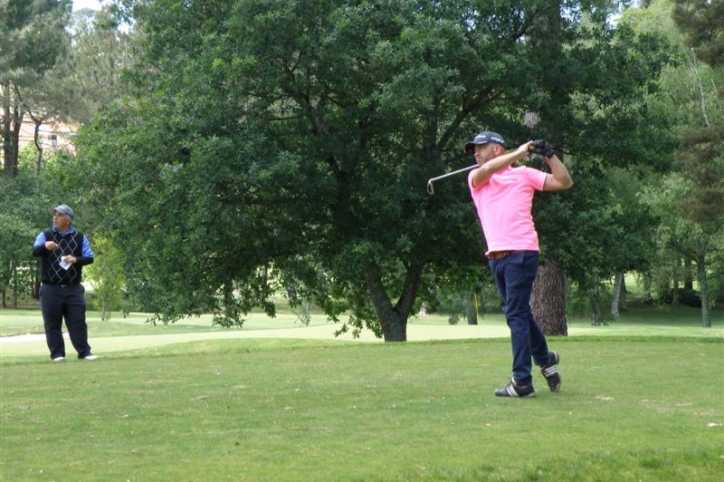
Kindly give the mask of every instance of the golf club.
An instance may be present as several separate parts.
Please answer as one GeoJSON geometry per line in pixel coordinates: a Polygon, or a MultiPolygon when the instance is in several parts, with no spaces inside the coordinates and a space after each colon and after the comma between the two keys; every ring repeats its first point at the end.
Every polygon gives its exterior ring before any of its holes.
{"type": "MultiPolygon", "coordinates": [[[[427,183],[427,190],[430,195],[434,194],[433,182],[465,172],[479,167],[478,163],[473,165],[469,166],[449,173],[429,179],[427,183]]],[[[531,144],[528,148],[529,151],[533,151],[536,147],[531,144]]]]}
{"type": "Polygon", "coordinates": [[[480,167],[476,164],[469,166],[449,173],[429,179],[427,183],[427,190],[430,195],[434,194],[433,182],[449,177],[456,175],[463,172],[469,171],[475,168],[480,167]]]}

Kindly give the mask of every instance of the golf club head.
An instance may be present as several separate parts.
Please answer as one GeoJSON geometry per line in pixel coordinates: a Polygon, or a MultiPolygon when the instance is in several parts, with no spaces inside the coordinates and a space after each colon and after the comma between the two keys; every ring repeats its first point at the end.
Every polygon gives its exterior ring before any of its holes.
{"type": "Polygon", "coordinates": [[[434,190],[432,180],[429,180],[427,184],[427,192],[431,195],[435,194],[434,193],[434,190]]]}

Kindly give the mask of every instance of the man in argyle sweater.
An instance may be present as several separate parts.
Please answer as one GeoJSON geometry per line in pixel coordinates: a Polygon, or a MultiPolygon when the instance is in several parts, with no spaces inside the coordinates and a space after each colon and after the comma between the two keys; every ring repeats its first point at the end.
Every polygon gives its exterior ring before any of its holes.
{"type": "Polygon", "coordinates": [[[73,210],[68,205],[58,205],[53,212],[53,229],[42,231],[37,237],[33,246],[32,255],[40,258],[41,285],[40,290],[40,305],[43,318],[47,344],[50,351],[50,359],[56,363],[65,359],[65,346],[62,331],[63,317],[72,343],[78,354],[79,359],[94,360],[99,357],[92,354],[87,335],[85,289],[81,283],[83,266],[93,263],[94,255],[86,236],[72,227],[74,216],[73,210]]]}

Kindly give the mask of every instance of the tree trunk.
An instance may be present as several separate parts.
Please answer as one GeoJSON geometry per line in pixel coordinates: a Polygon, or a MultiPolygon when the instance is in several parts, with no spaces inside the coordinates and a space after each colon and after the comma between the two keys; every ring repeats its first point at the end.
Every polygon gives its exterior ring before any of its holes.
{"type": "Polygon", "coordinates": [[[617,319],[620,318],[619,308],[622,289],[623,284],[624,272],[622,271],[618,271],[615,276],[613,288],[613,300],[612,298],[610,313],[613,319],[617,319]]]}
{"type": "Polygon", "coordinates": [[[14,107],[12,116],[13,126],[11,133],[9,154],[9,158],[6,158],[6,170],[9,174],[11,178],[16,178],[19,171],[18,161],[19,157],[19,141],[23,115],[18,111],[17,107],[14,107]]]}
{"type": "Polygon", "coordinates": [[[12,303],[13,309],[18,309],[18,294],[19,290],[18,275],[18,270],[17,266],[13,266],[13,298],[12,303]]]}
{"type": "Polygon", "coordinates": [[[672,306],[678,306],[680,303],[679,280],[679,273],[681,265],[681,259],[677,258],[672,278],[672,306]]]}
{"type": "Polygon", "coordinates": [[[10,99],[10,84],[9,80],[4,81],[2,86],[3,96],[3,107],[2,130],[2,144],[3,154],[4,168],[9,174],[9,160],[11,156],[11,122],[10,99]]]}
{"type": "Polygon", "coordinates": [[[591,326],[602,326],[600,286],[599,279],[597,270],[594,270],[590,277],[590,281],[589,298],[591,306],[591,326]]]}
{"type": "Polygon", "coordinates": [[[532,309],[537,321],[545,335],[558,335],[567,336],[567,322],[565,314],[565,282],[563,272],[559,262],[555,259],[548,259],[545,264],[541,265],[534,283],[531,301],[532,309]]]}
{"type": "Polygon", "coordinates": [[[463,297],[463,301],[466,319],[468,325],[478,325],[477,310],[477,305],[476,294],[473,292],[464,292],[463,297]]]}
{"type": "Polygon", "coordinates": [[[34,118],[35,123],[34,134],[34,141],[36,148],[35,174],[39,178],[41,169],[43,154],[43,148],[42,143],[40,137],[40,128],[42,124],[43,120],[37,120],[34,118]]]}
{"type": "Polygon", "coordinates": [[[619,309],[622,311],[628,311],[627,298],[627,290],[626,285],[625,272],[623,272],[623,276],[621,281],[621,285],[619,293],[619,309]]]}
{"type": "Polygon", "coordinates": [[[684,288],[689,290],[693,290],[694,286],[693,281],[693,277],[692,260],[688,256],[684,258],[684,288]]]}
{"type": "Polygon", "coordinates": [[[378,265],[372,264],[365,268],[364,272],[367,289],[379,320],[385,342],[402,342],[407,341],[406,332],[407,321],[416,297],[417,291],[423,268],[423,264],[417,264],[407,267],[407,272],[402,294],[394,307],[382,282],[381,274],[378,265]]]}
{"type": "MultiPolygon", "coordinates": [[[[711,322],[708,298],[708,280],[706,270],[705,256],[706,252],[705,246],[703,249],[699,249],[699,251],[696,262],[697,266],[697,280],[699,285],[701,302],[702,306],[701,305],[702,326],[706,328],[711,328],[711,322]]],[[[704,243],[700,243],[700,248],[701,248],[704,243]]]]}

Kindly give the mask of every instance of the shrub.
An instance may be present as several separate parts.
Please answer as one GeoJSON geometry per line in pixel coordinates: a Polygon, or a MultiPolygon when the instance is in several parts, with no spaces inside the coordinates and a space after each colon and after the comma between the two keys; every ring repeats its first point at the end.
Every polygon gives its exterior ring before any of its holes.
{"type": "MultiPolygon", "coordinates": [[[[687,288],[678,289],[678,296],[679,304],[697,308],[701,308],[701,300],[699,292],[695,290],[687,288]]],[[[674,289],[668,289],[661,292],[657,300],[661,304],[671,305],[674,301],[674,289]]]]}

